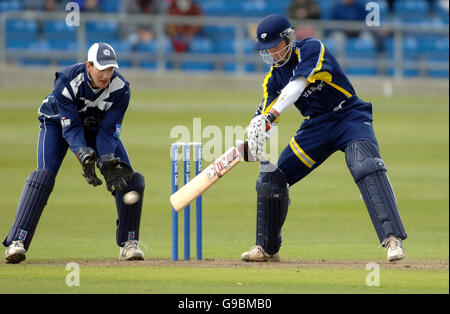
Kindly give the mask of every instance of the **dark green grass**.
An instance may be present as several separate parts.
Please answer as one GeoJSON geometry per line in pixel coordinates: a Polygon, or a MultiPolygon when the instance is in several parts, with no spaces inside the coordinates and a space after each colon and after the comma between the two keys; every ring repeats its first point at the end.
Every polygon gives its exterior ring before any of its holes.
{"type": "Polygon", "coordinates": [[[368,273],[365,269],[301,268],[271,268],[262,270],[257,268],[202,268],[188,267],[151,267],[85,266],[81,267],[79,286],[68,287],[65,283],[65,279],[69,272],[65,270],[64,265],[53,266],[31,265],[13,265],[0,268],[2,288],[1,292],[16,293],[168,293],[196,293],[200,294],[223,293],[281,294],[300,293],[445,293],[448,289],[448,271],[414,270],[382,270],[380,276],[380,286],[374,286],[370,287],[365,284],[365,279],[368,273]],[[3,284],[8,284],[10,288],[5,288],[3,284]]]}

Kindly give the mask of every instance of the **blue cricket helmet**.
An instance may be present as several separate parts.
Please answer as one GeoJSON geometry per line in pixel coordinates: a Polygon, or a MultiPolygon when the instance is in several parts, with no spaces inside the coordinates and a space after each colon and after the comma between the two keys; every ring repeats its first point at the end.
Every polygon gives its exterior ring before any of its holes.
{"type": "Polygon", "coordinates": [[[258,24],[257,31],[257,37],[258,41],[255,45],[255,50],[264,50],[272,48],[279,44],[283,38],[285,38],[289,32],[293,27],[287,18],[277,14],[273,14],[266,17],[258,24]]]}

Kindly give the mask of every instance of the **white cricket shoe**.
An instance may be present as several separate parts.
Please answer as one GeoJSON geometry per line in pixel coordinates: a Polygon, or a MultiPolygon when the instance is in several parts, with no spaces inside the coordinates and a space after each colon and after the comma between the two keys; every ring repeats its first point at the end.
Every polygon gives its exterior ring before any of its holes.
{"type": "Polygon", "coordinates": [[[136,260],[144,260],[144,252],[139,248],[138,244],[142,244],[136,240],[130,240],[126,242],[125,242],[123,247],[120,248],[120,251],[119,260],[123,261],[136,260]]]}
{"type": "Polygon", "coordinates": [[[24,247],[23,241],[19,240],[16,241],[13,241],[6,249],[5,253],[5,257],[6,263],[13,264],[19,263],[27,258],[26,257],[25,255],[26,251],[24,247]]]}
{"type": "Polygon", "coordinates": [[[402,240],[395,236],[391,235],[381,243],[386,248],[387,252],[387,260],[390,261],[395,261],[403,259],[406,255],[403,248],[402,244],[402,240]]]}
{"type": "Polygon", "coordinates": [[[280,256],[279,252],[273,255],[267,254],[263,248],[259,245],[255,245],[257,246],[254,246],[248,251],[241,254],[241,260],[249,262],[279,262],[280,260],[280,256]]]}

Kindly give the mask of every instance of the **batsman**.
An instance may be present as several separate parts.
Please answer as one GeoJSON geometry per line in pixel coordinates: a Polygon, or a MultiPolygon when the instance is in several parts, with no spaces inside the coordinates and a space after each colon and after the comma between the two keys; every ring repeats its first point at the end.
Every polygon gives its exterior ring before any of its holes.
{"type": "Polygon", "coordinates": [[[114,197],[118,213],[116,241],[120,249],[119,260],[143,260],[144,254],[138,245],[139,231],[145,184],[144,176],[133,170],[126,150],[120,138],[121,127],[130,99],[130,87],[128,81],[116,70],[118,66],[116,54],[113,48],[105,43],[94,43],[89,49],[86,63],[73,64],[55,75],[53,92],[45,98],[38,112],[38,118],[41,124],[37,149],[37,169],[30,174],[26,182],[19,200],[14,222],[2,245],[6,246],[5,258],[7,263],[19,263],[25,259],[42,213],[55,184],[55,179],[65,156],[69,148],[80,163],[81,173],[89,184],[95,187],[101,185],[102,181],[96,174],[96,166],[103,176],[108,190],[114,197]],[[134,204],[124,203],[123,196],[130,191],[135,191],[141,196],[134,204]]]}
{"type": "Polygon", "coordinates": [[[263,81],[263,99],[248,127],[248,147],[251,154],[261,161],[261,171],[256,183],[257,197],[257,227],[256,245],[241,255],[241,260],[259,262],[280,261],[281,231],[287,215],[290,202],[289,195],[289,187],[301,180],[318,167],[332,154],[337,151],[344,151],[346,163],[364,201],[381,245],[387,250],[387,261],[402,260],[405,256],[402,242],[407,236],[397,206],[395,195],[387,174],[387,167],[380,154],[379,146],[373,130],[372,104],[359,99],[353,87],[330,50],[319,39],[309,38],[300,41],[296,40],[292,25],[285,17],[278,15],[270,15],[262,20],[257,27],[257,42],[255,48],[260,51],[263,60],[272,66],[263,81]],[[305,118],[300,127],[281,154],[276,166],[264,160],[263,148],[271,133],[265,130],[277,123],[280,115],[293,103],[305,118]]]}

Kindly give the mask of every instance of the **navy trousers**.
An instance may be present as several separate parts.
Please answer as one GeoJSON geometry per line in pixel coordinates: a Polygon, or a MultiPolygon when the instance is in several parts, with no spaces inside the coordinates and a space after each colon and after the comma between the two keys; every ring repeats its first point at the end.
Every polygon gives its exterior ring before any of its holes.
{"type": "MultiPolygon", "coordinates": [[[[39,138],[37,156],[37,163],[38,161],[37,170],[45,169],[57,175],[60,167],[69,148],[68,144],[62,136],[62,128],[59,119],[58,120],[41,117],[40,133],[39,138]]],[[[119,140],[115,153],[115,156],[131,165],[129,158],[123,143],[119,140]]],[[[86,138],[88,146],[96,150],[96,139],[95,134],[86,134],[86,138]]]]}
{"type": "Polygon", "coordinates": [[[281,154],[278,162],[278,166],[285,174],[290,187],[303,178],[325,161],[330,155],[339,150],[344,151],[348,144],[359,139],[366,139],[371,141],[378,146],[372,124],[372,104],[359,101],[356,103],[345,104],[331,112],[314,117],[303,121],[299,129],[281,154]]]}

